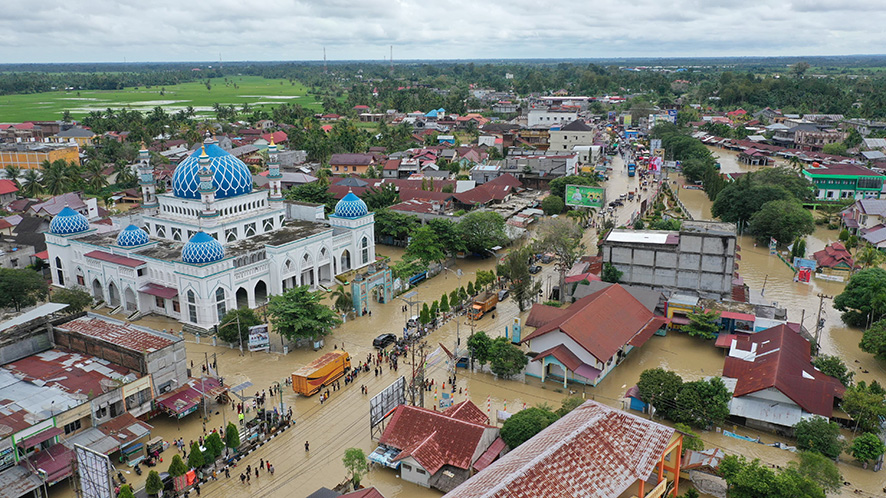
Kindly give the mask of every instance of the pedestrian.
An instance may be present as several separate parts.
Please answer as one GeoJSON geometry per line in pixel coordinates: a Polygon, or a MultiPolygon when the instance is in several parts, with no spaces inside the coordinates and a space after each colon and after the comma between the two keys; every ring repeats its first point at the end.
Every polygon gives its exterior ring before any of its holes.
{"type": "Polygon", "coordinates": [[[260,463],[258,467],[260,470],[260,468],[264,468],[264,463],[265,463],[263,459],[264,458],[260,459],[260,463]]]}
{"type": "Polygon", "coordinates": [[[230,478],[230,472],[229,468],[225,467],[227,468],[224,469],[226,478],[230,478]]]}
{"type": "Polygon", "coordinates": [[[201,492],[200,493],[200,488],[199,484],[195,484],[194,487],[194,489],[198,497],[200,496],[201,492]]]}
{"type": "Polygon", "coordinates": [[[267,470],[270,471],[271,467],[271,465],[269,461],[267,461],[266,464],[267,466],[267,470]]]}
{"type": "Polygon", "coordinates": [[[246,475],[246,480],[247,484],[251,484],[250,481],[250,475],[248,472],[246,475]]]}
{"type": "Polygon", "coordinates": [[[273,465],[269,465],[269,471],[272,476],[274,475],[274,467],[273,465]]]}
{"type": "Polygon", "coordinates": [[[245,476],[242,472],[240,475],[241,484],[245,483],[245,476]]]}
{"type": "Polygon", "coordinates": [[[304,445],[306,453],[307,452],[309,451],[309,443],[307,440],[304,445]]]}
{"type": "Polygon", "coordinates": [[[259,467],[256,467],[255,471],[255,475],[258,480],[259,474],[259,467]]]}

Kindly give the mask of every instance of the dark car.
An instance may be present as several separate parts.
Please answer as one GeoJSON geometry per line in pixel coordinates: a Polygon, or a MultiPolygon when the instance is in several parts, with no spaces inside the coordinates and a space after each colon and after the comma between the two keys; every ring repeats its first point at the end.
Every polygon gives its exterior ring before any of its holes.
{"type": "Polygon", "coordinates": [[[392,333],[386,333],[380,335],[373,340],[373,346],[380,349],[384,348],[393,343],[397,341],[397,336],[392,333]]]}
{"type": "Polygon", "coordinates": [[[541,266],[537,265],[530,267],[529,272],[532,274],[536,274],[540,272],[541,272],[542,268],[541,266]]]}
{"type": "Polygon", "coordinates": [[[553,259],[551,255],[546,253],[541,258],[541,262],[544,264],[549,264],[552,260],[553,259]]]}
{"type": "Polygon", "coordinates": [[[501,301],[508,297],[509,295],[509,290],[505,289],[498,291],[498,300],[501,301]]]}

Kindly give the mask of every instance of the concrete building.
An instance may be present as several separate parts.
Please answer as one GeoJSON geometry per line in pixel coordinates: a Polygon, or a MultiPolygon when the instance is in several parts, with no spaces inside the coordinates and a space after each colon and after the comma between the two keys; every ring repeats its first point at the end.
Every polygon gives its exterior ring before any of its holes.
{"type": "Polygon", "coordinates": [[[684,221],[680,231],[622,230],[613,230],[601,244],[604,264],[609,262],[622,272],[621,283],[643,285],[665,292],[677,292],[709,298],[727,299],[731,296],[736,246],[736,230],[734,224],[711,221],[684,221]]]}
{"type": "Polygon", "coordinates": [[[816,198],[822,200],[857,199],[879,199],[882,194],[883,183],[885,176],[863,166],[851,164],[831,164],[826,166],[807,168],[803,170],[804,177],[814,184],[817,190],[816,198]]]}
{"type": "Polygon", "coordinates": [[[43,161],[53,162],[60,159],[79,164],[79,146],[67,143],[59,144],[35,142],[0,145],[0,164],[17,166],[23,169],[38,169],[43,161]]]}
{"type": "Polygon", "coordinates": [[[534,108],[529,110],[527,118],[527,126],[530,128],[537,126],[558,126],[573,122],[578,118],[578,109],[544,108],[534,108]]]}
{"type": "Polygon", "coordinates": [[[575,146],[589,146],[593,145],[594,133],[594,129],[581,120],[576,120],[556,130],[550,130],[549,147],[548,149],[549,153],[566,152],[571,152],[575,146]]]}

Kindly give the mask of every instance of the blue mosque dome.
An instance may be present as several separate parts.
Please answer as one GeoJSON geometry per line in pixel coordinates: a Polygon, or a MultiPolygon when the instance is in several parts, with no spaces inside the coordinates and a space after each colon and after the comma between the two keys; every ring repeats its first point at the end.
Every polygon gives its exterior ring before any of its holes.
{"type": "Polygon", "coordinates": [[[253,183],[252,174],[248,166],[242,161],[224,150],[213,141],[206,141],[202,150],[198,149],[180,163],[176,168],[173,175],[173,192],[176,197],[194,199],[200,199],[200,180],[198,174],[200,168],[199,159],[204,149],[210,160],[210,166],[213,172],[213,182],[216,188],[215,197],[220,198],[231,197],[252,192],[253,183]]]}
{"type": "Polygon", "coordinates": [[[224,249],[221,243],[203,231],[199,231],[183,246],[181,257],[182,261],[186,263],[197,264],[202,264],[215,262],[224,258],[224,249]]]}
{"type": "Polygon", "coordinates": [[[368,209],[366,203],[352,192],[350,192],[340,200],[336,205],[334,212],[334,216],[345,218],[356,218],[364,216],[368,214],[368,209]]]}
{"type": "Polygon", "coordinates": [[[66,206],[50,221],[50,232],[54,234],[61,235],[73,234],[85,231],[90,228],[88,220],[85,216],[66,206]]]}
{"type": "Polygon", "coordinates": [[[124,247],[133,247],[143,245],[149,243],[149,236],[143,229],[131,224],[120,232],[116,240],[117,245],[124,247]]]}

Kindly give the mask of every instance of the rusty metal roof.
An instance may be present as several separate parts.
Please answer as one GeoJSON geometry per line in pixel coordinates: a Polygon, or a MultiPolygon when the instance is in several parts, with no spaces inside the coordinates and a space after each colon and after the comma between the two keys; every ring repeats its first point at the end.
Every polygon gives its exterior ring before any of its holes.
{"type": "Polygon", "coordinates": [[[154,333],[114,320],[99,317],[95,315],[88,315],[71,321],[57,327],[108,342],[132,350],[144,353],[159,350],[177,342],[158,333],[154,333]]]}
{"type": "Polygon", "coordinates": [[[589,498],[614,498],[619,496],[638,480],[647,479],[662,456],[675,431],[671,428],[601,404],[594,401],[586,402],[447,494],[443,498],[537,498],[560,497],[589,498]]]}

